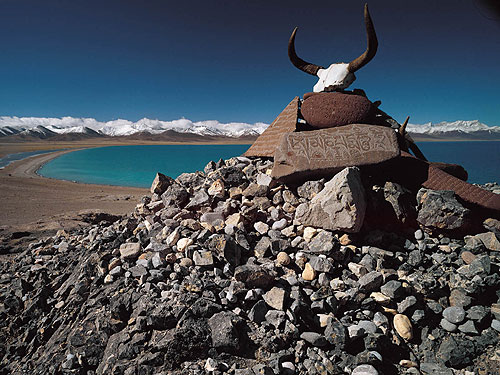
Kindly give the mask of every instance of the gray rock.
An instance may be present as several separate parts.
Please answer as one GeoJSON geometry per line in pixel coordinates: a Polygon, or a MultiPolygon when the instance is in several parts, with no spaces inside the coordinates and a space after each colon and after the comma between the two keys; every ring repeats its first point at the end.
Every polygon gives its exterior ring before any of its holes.
{"type": "Polygon", "coordinates": [[[414,236],[416,240],[422,240],[424,238],[423,231],[420,229],[419,229],[415,231],[414,236]]]}
{"type": "Polygon", "coordinates": [[[310,200],[320,192],[324,187],[324,183],[320,180],[316,181],[307,181],[302,185],[297,188],[297,192],[299,196],[308,200],[310,200]]]}
{"type": "Polygon", "coordinates": [[[417,300],[415,296],[409,296],[407,297],[397,305],[398,311],[398,313],[402,314],[406,312],[409,309],[415,306],[417,302],[417,300]]]}
{"type": "Polygon", "coordinates": [[[335,347],[342,351],[346,343],[346,329],[338,319],[332,317],[328,322],[325,328],[324,336],[329,343],[335,345],[335,347]]]}
{"type": "Polygon", "coordinates": [[[417,220],[419,223],[427,227],[446,230],[465,229],[469,224],[470,211],[462,206],[457,200],[453,191],[433,190],[422,188],[417,195],[417,199],[419,206],[417,220]]]}
{"type": "Polygon", "coordinates": [[[377,326],[374,322],[366,320],[362,320],[358,322],[358,326],[362,328],[366,333],[375,333],[377,330],[377,326]]]}
{"type": "Polygon", "coordinates": [[[177,183],[174,183],[167,188],[165,192],[161,196],[162,200],[165,206],[166,207],[173,206],[182,208],[187,202],[189,198],[189,194],[184,187],[177,183]]]}
{"type": "Polygon", "coordinates": [[[449,332],[456,332],[458,327],[457,326],[457,325],[450,322],[447,319],[443,318],[440,323],[441,327],[445,330],[449,332]]]}
{"type": "Polygon", "coordinates": [[[462,307],[458,306],[452,306],[445,309],[442,314],[445,319],[454,324],[458,324],[462,322],[465,318],[465,311],[462,307]]]}
{"type": "Polygon", "coordinates": [[[214,264],[213,256],[211,251],[194,251],[193,256],[193,261],[196,266],[210,266],[214,264]]]}
{"type": "Polygon", "coordinates": [[[309,259],[309,263],[314,270],[318,272],[324,272],[329,273],[333,271],[334,267],[330,259],[329,259],[325,257],[313,256],[309,259]]]}
{"type": "Polygon", "coordinates": [[[258,300],[251,309],[248,315],[249,319],[254,322],[257,323],[261,323],[265,318],[268,311],[268,309],[267,304],[262,300],[258,300]]]}
{"type": "Polygon", "coordinates": [[[265,319],[268,323],[273,325],[276,328],[278,328],[284,324],[285,322],[286,313],[284,311],[276,310],[269,310],[265,315],[265,319]]]}
{"type": "Polygon", "coordinates": [[[467,319],[470,319],[475,321],[479,323],[481,323],[486,319],[489,314],[489,309],[485,307],[480,305],[470,307],[467,311],[467,319]]]}
{"type": "Polygon", "coordinates": [[[215,314],[208,320],[208,324],[210,328],[213,347],[217,348],[226,349],[237,349],[239,346],[239,339],[236,328],[233,322],[237,321],[236,316],[231,312],[223,311],[215,314]]]}
{"type": "Polygon", "coordinates": [[[259,173],[257,176],[256,181],[258,185],[267,186],[269,187],[271,184],[272,180],[271,176],[267,175],[268,174],[259,173]]]}
{"type": "Polygon", "coordinates": [[[394,299],[398,299],[403,296],[405,292],[401,282],[396,280],[390,280],[385,284],[381,286],[380,291],[385,295],[389,297],[394,299]]]}
{"type": "Polygon", "coordinates": [[[491,328],[492,328],[497,331],[500,332],[500,320],[494,319],[493,319],[491,323],[491,328]]]}
{"type": "Polygon", "coordinates": [[[197,210],[204,206],[206,206],[210,204],[210,197],[205,190],[206,189],[199,189],[201,190],[197,191],[186,206],[187,209],[193,210],[197,210]]]}
{"type": "Polygon", "coordinates": [[[272,228],[274,230],[280,230],[284,229],[287,225],[287,220],[284,218],[281,219],[273,223],[272,228]]]}
{"type": "Polygon", "coordinates": [[[351,375],[378,375],[378,372],[375,367],[369,364],[362,364],[364,365],[360,365],[353,369],[351,375]]]}
{"type": "Polygon", "coordinates": [[[347,232],[358,232],[362,226],[366,208],[365,194],[358,167],[349,167],[336,174],[330,181],[326,183],[324,189],[313,198],[308,205],[302,205],[297,208],[295,217],[301,224],[331,230],[339,230],[347,232]]]}
{"type": "Polygon", "coordinates": [[[141,244],[139,243],[125,243],[120,246],[120,255],[122,259],[127,260],[135,259],[136,258],[140,255],[141,251],[141,244]]]}
{"type": "Polygon", "coordinates": [[[308,342],[312,345],[315,346],[320,347],[324,346],[328,344],[328,342],[325,338],[325,337],[315,332],[305,332],[301,333],[300,338],[308,342]]]}
{"type": "Polygon", "coordinates": [[[272,284],[274,280],[275,274],[274,272],[262,266],[249,264],[245,264],[236,268],[234,274],[235,279],[244,283],[247,287],[252,288],[266,288],[272,284]]]}
{"type": "Polygon", "coordinates": [[[321,254],[327,254],[334,249],[336,242],[334,238],[332,233],[328,231],[320,231],[310,242],[308,245],[307,251],[312,253],[321,254]]]}
{"type": "Polygon", "coordinates": [[[420,365],[420,370],[422,374],[429,375],[452,375],[454,374],[453,370],[440,365],[441,364],[426,362],[421,362],[420,365]]]}
{"type": "Polygon", "coordinates": [[[459,326],[458,329],[462,332],[466,334],[476,335],[479,334],[479,333],[476,328],[474,322],[470,320],[467,320],[467,321],[459,326]]]}
{"type": "Polygon", "coordinates": [[[360,289],[361,290],[368,293],[371,292],[378,290],[378,289],[381,285],[383,281],[383,276],[380,272],[376,271],[372,271],[365,275],[360,278],[359,278],[358,282],[360,289]]]}
{"type": "Polygon", "coordinates": [[[447,336],[441,343],[437,352],[437,356],[443,360],[448,367],[460,368],[471,364],[474,357],[474,346],[473,342],[467,339],[459,337],[451,336],[447,336]]]}

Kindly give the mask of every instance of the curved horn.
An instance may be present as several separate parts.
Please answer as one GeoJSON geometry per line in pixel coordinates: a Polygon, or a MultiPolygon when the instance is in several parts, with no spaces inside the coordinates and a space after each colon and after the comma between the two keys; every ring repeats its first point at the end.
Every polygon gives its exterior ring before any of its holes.
{"type": "Polygon", "coordinates": [[[367,36],[367,48],[365,52],[360,56],[354,60],[350,62],[348,68],[349,72],[354,73],[369,62],[375,55],[378,47],[378,42],[372,20],[369,13],[367,4],[365,4],[364,10],[364,14],[365,24],[367,36]]]}
{"type": "Polygon", "coordinates": [[[303,71],[307,73],[312,75],[316,75],[319,69],[323,69],[323,67],[313,64],[307,62],[298,57],[295,50],[295,44],[294,46],[295,37],[298,27],[295,27],[289,40],[288,47],[288,53],[290,60],[294,66],[303,71]]]}

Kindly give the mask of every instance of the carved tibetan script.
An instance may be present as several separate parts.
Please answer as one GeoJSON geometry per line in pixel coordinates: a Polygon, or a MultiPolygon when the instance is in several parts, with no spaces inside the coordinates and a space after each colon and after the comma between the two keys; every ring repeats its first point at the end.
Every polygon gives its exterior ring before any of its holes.
{"type": "Polygon", "coordinates": [[[278,177],[290,175],[299,172],[328,171],[338,170],[345,167],[350,166],[373,164],[387,160],[399,155],[399,149],[395,132],[392,128],[363,124],[353,124],[340,127],[311,131],[285,133],[275,153],[275,164],[273,170],[273,176],[278,177]]]}

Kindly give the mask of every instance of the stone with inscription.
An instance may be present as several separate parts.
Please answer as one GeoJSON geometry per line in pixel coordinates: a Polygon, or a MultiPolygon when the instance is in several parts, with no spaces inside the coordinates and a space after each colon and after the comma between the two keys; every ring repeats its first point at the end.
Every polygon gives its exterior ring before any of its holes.
{"type": "Polygon", "coordinates": [[[359,166],[379,163],[399,156],[400,152],[395,131],[390,128],[380,126],[363,124],[353,124],[340,127],[310,131],[285,133],[282,137],[274,155],[274,164],[272,172],[273,177],[283,179],[297,179],[330,176],[349,166],[359,166]]]}
{"type": "Polygon", "coordinates": [[[273,157],[277,141],[285,132],[292,132],[296,130],[298,118],[299,98],[295,97],[265,131],[259,136],[248,150],[243,155],[247,157],[273,157]]]}

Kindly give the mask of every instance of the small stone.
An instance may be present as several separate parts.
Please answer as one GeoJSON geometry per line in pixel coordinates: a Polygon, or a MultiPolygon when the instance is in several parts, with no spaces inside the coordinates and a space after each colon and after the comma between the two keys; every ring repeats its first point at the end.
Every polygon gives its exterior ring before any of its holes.
{"type": "Polygon", "coordinates": [[[309,263],[306,263],[304,270],[302,273],[302,278],[307,281],[311,281],[315,279],[316,277],[316,272],[313,268],[309,263]]]}
{"type": "Polygon", "coordinates": [[[458,329],[457,325],[450,322],[444,318],[442,318],[440,323],[441,327],[445,330],[449,332],[454,332],[458,329]]]}
{"type": "Polygon", "coordinates": [[[461,253],[461,257],[463,261],[467,264],[471,264],[477,257],[472,252],[468,251],[464,251],[461,253]]]}
{"type": "Polygon", "coordinates": [[[107,284],[112,283],[114,280],[113,276],[109,274],[107,275],[106,275],[104,279],[104,283],[107,284]]]}
{"type": "Polygon", "coordinates": [[[193,240],[190,238],[183,238],[177,241],[177,251],[182,252],[184,252],[187,248],[189,246],[193,244],[193,240]]]}
{"type": "Polygon", "coordinates": [[[339,239],[339,243],[344,246],[350,245],[352,242],[352,240],[348,233],[344,233],[339,239]]]}
{"type": "Polygon", "coordinates": [[[399,303],[398,304],[398,312],[402,314],[406,312],[407,310],[416,305],[417,301],[416,297],[414,296],[409,296],[399,303]]]}
{"type": "Polygon", "coordinates": [[[276,310],[270,310],[266,313],[265,318],[265,320],[270,324],[271,324],[276,328],[278,328],[284,324],[286,317],[286,315],[284,311],[276,310]]]}
{"type": "Polygon", "coordinates": [[[500,242],[496,236],[493,232],[487,232],[485,233],[479,234],[474,237],[478,238],[488,250],[493,251],[500,251],[500,242]]]}
{"type": "Polygon", "coordinates": [[[276,259],[276,264],[279,266],[285,266],[290,264],[291,260],[289,255],[285,252],[279,252],[276,259]]]}
{"type": "Polygon", "coordinates": [[[386,305],[387,305],[391,302],[391,298],[384,294],[380,292],[372,292],[370,295],[371,299],[372,298],[378,303],[385,306],[386,305]]]}
{"type": "Polygon", "coordinates": [[[413,332],[412,325],[409,319],[406,315],[400,314],[396,314],[393,319],[393,321],[394,327],[396,331],[404,340],[408,341],[412,339],[413,337],[413,332]]]}
{"type": "Polygon", "coordinates": [[[260,173],[257,176],[256,181],[258,185],[267,186],[269,187],[270,186],[272,181],[272,177],[266,174],[260,173]]]}
{"type": "Polygon", "coordinates": [[[281,219],[273,223],[272,228],[274,230],[281,230],[285,228],[287,224],[287,220],[284,218],[281,219]]]}
{"type": "Polygon", "coordinates": [[[220,179],[216,179],[212,184],[208,190],[208,194],[216,197],[223,198],[225,193],[225,189],[224,182],[220,179]]]}
{"type": "Polygon", "coordinates": [[[500,320],[494,319],[493,319],[491,323],[491,328],[492,328],[497,331],[500,332],[500,320]]]}
{"type": "Polygon", "coordinates": [[[266,315],[268,311],[268,308],[266,303],[262,300],[260,300],[255,303],[248,314],[248,318],[252,321],[256,323],[260,323],[265,320],[266,315]]]}
{"type": "Polygon", "coordinates": [[[304,227],[304,231],[303,235],[304,241],[308,242],[307,243],[311,241],[311,239],[315,236],[318,231],[316,228],[310,227],[306,227],[305,229],[304,227]]]}
{"type": "Polygon", "coordinates": [[[165,258],[166,262],[172,264],[176,262],[177,258],[177,257],[174,253],[170,253],[168,254],[167,254],[165,258]]]}
{"type": "Polygon", "coordinates": [[[193,260],[195,265],[198,266],[209,266],[214,264],[212,252],[210,251],[195,251],[193,254],[193,260]]]}
{"type": "Polygon", "coordinates": [[[300,336],[300,338],[310,343],[311,345],[319,347],[327,345],[328,343],[324,336],[321,335],[315,332],[303,332],[300,336]]]}
{"type": "Polygon", "coordinates": [[[466,315],[465,311],[462,307],[458,306],[452,306],[445,309],[442,314],[445,319],[454,324],[458,324],[460,323],[465,319],[465,315],[466,315]]]}
{"type": "Polygon", "coordinates": [[[151,186],[150,191],[152,194],[156,194],[160,195],[164,193],[167,188],[174,183],[173,179],[161,173],[157,173],[153,182],[151,186]]]}
{"type": "Polygon", "coordinates": [[[218,362],[211,358],[207,358],[206,362],[205,363],[205,367],[204,365],[205,370],[209,371],[210,372],[216,371],[218,368],[218,362]]]}
{"type": "Polygon", "coordinates": [[[466,334],[470,334],[475,335],[479,334],[479,333],[476,328],[474,322],[470,320],[467,320],[467,321],[459,326],[458,325],[458,329],[462,332],[466,334]]]}
{"type": "Polygon", "coordinates": [[[401,282],[396,280],[391,280],[386,283],[386,284],[382,285],[380,289],[382,293],[394,299],[398,299],[404,295],[404,289],[401,282]]]}
{"type": "Polygon", "coordinates": [[[268,305],[274,309],[279,310],[283,310],[285,298],[285,290],[281,288],[275,287],[272,288],[272,289],[263,295],[263,299],[268,305]]]}
{"type": "Polygon", "coordinates": [[[424,237],[423,231],[420,229],[419,229],[415,231],[414,236],[416,240],[422,240],[424,237]]]}
{"type": "Polygon", "coordinates": [[[261,234],[262,235],[267,233],[269,229],[269,226],[265,223],[258,221],[260,222],[256,222],[254,225],[255,230],[261,234]]]}
{"type": "Polygon", "coordinates": [[[167,246],[172,247],[177,243],[180,238],[180,229],[178,228],[177,227],[174,231],[167,236],[166,241],[167,246]]]}
{"type": "Polygon", "coordinates": [[[141,244],[139,243],[125,243],[120,246],[120,255],[122,259],[127,259],[125,260],[133,259],[137,258],[139,255],[141,251],[141,244]]]}
{"type": "Polygon", "coordinates": [[[378,371],[375,368],[375,367],[369,364],[358,365],[352,372],[351,375],[378,375],[378,371]]]}
{"type": "Polygon", "coordinates": [[[366,292],[370,292],[375,291],[380,287],[383,281],[383,276],[380,272],[374,271],[372,271],[365,275],[360,278],[359,278],[358,282],[360,286],[360,289],[366,292]]]}
{"type": "Polygon", "coordinates": [[[296,369],[294,364],[292,362],[286,361],[281,364],[283,374],[288,375],[296,374],[295,373],[296,369]]]}

